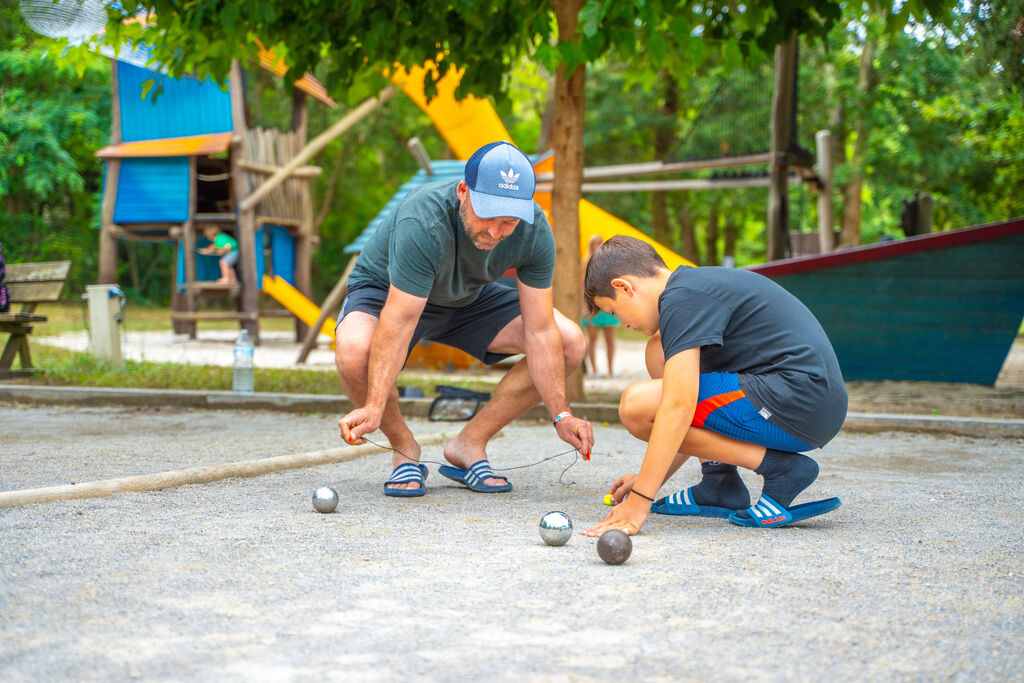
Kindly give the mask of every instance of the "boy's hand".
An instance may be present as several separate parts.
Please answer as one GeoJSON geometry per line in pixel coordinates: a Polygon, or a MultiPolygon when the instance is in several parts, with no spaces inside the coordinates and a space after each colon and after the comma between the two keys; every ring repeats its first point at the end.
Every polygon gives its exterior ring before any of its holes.
{"type": "Polygon", "coordinates": [[[575,448],[583,455],[584,460],[589,460],[594,441],[593,428],[590,422],[573,416],[568,416],[558,421],[555,425],[556,432],[561,439],[575,448]]]}
{"type": "Polygon", "coordinates": [[[615,504],[621,503],[622,501],[631,490],[639,474],[635,473],[620,476],[610,487],[609,492],[615,504]]]}
{"type": "Polygon", "coordinates": [[[342,439],[347,443],[354,445],[368,443],[361,437],[374,431],[379,427],[383,411],[369,406],[352,411],[340,419],[338,423],[342,439]]]}
{"type": "Polygon", "coordinates": [[[606,517],[604,521],[583,532],[586,536],[598,537],[606,531],[613,528],[622,530],[629,535],[635,535],[639,532],[650,512],[650,502],[639,496],[628,496],[624,502],[614,507],[606,517]]]}

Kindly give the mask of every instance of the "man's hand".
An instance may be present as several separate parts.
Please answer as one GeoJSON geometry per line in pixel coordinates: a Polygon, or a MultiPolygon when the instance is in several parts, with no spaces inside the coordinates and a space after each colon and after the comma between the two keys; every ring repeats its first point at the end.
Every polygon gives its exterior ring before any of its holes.
{"type": "Polygon", "coordinates": [[[340,419],[338,423],[342,439],[347,443],[355,445],[368,443],[361,437],[378,429],[382,418],[382,410],[370,406],[366,406],[352,411],[340,419]]]}
{"type": "Polygon", "coordinates": [[[634,535],[638,533],[649,515],[651,502],[638,495],[629,495],[624,502],[614,507],[602,522],[583,532],[586,536],[598,537],[607,530],[612,528],[619,529],[630,535],[634,535]]]}
{"type": "Polygon", "coordinates": [[[610,487],[609,492],[615,504],[621,503],[622,501],[631,490],[638,476],[636,473],[621,475],[610,487]]]}
{"type": "Polygon", "coordinates": [[[559,420],[555,425],[556,432],[561,439],[575,448],[583,455],[584,460],[589,460],[594,441],[593,428],[590,422],[573,416],[568,416],[559,420]]]}

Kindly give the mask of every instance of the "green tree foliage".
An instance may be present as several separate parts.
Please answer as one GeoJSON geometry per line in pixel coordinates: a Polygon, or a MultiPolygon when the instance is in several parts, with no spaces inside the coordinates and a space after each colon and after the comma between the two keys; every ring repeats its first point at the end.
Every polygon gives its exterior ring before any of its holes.
{"type": "MultiPolygon", "coordinates": [[[[875,242],[882,234],[900,238],[899,219],[904,200],[912,198],[916,191],[930,193],[935,200],[935,229],[952,229],[1024,215],[1024,201],[1019,190],[1023,183],[1020,121],[1024,113],[1020,88],[1006,84],[1005,69],[997,67],[989,39],[996,30],[987,24],[995,14],[979,11],[979,6],[956,7],[942,25],[930,20],[911,20],[901,32],[884,34],[877,16],[856,9],[820,43],[802,51],[800,82],[801,144],[810,145],[815,130],[830,129],[839,149],[836,183],[841,188],[854,171],[847,159],[856,139],[851,120],[862,116],[870,133],[864,170],[866,181],[861,232],[864,242],[875,242]],[[878,46],[873,59],[874,82],[866,93],[857,88],[859,59],[867,36],[874,35],[878,46]]],[[[833,197],[842,207],[842,192],[833,197]]]]}
{"type": "MultiPolygon", "coordinates": [[[[497,109],[518,143],[529,150],[540,133],[539,116],[548,104],[547,78],[558,63],[588,64],[585,146],[588,166],[654,160],[654,129],[664,123],[665,73],[678,86],[678,108],[671,121],[679,138],[706,133],[693,127],[700,104],[736,70],[766,61],[782,27],[799,27],[827,37],[801,40],[799,144],[813,149],[813,131],[829,127],[845,149],[853,143],[847,117],[862,112],[870,126],[863,224],[865,242],[887,233],[896,236],[901,201],[920,189],[936,196],[936,223],[948,229],[1024,214],[1019,188],[1024,184],[1024,162],[1019,142],[1024,136],[1017,25],[1023,2],[965,4],[946,15],[943,2],[910,2],[887,8],[822,2],[799,3],[797,14],[786,14],[797,3],[769,2],[747,5],[742,15],[727,2],[620,2],[589,0],[580,12],[580,40],[554,42],[549,5],[511,1],[492,8],[473,3],[268,3],[255,0],[200,0],[146,4],[167,20],[157,54],[180,72],[225,75],[231,58],[253,54],[257,37],[292,63],[291,77],[312,70],[341,100],[356,101],[385,83],[380,71],[396,61],[415,63],[446,50],[450,62],[468,66],[463,91],[496,96],[497,109]],[[856,78],[864,27],[871,22],[880,42],[874,65],[880,80],[870,98],[857,95],[856,78]]],[[[92,156],[109,136],[109,61],[76,51],[60,59],[45,48],[55,42],[28,34],[13,0],[0,0],[0,191],[5,222],[0,237],[13,261],[72,257],[82,283],[94,275],[102,165],[92,156]]],[[[397,98],[316,157],[325,173],[317,179],[317,212],[328,202],[314,269],[315,296],[324,296],[345,265],[343,250],[417,167],[404,144],[414,134],[422,139],[435,159],[449,155],[427,118],[404,98],[397,98]]],[[[699,261],[716,263],[726,249],[725,225],[739,225],[738,263],[762,260],[766,189],[673,193],[669,196],[670,245],[682,252],[682,221],[695,225],[699,261]],[[722,229],[709,236],[713,216],[722,229]]],[[[166,301],[173,248],[169,245],[122,246],[123,282],[139,282],[142,296],[166,301]]],[[[255,124],[287,126],[291,108],[287,83],[253,72],[250,93],[255,124]]],[[[649,194],[605,194],[587,197],[644,230],[652,230],[649,194]]],[[[794,225],[815,226],[813,194],[803,188],[791,191],[794,225]]],[[[339,114],[312,103],[310,110],[310,135],[326,128],[339,114]]],[[[140,32],[139,26],[113,27],[112,42],[140,32]]],[[[738,108],[748,106],[743,91],[731,94],[738,108]]],[[[842,183],[850,168],[841,163],[837,178],[842,183]]]]}
{"type": "Polygon", "coordinates": [[[102,166],[93,155],[109,138],[109,61],[94,56],[79,74],[50,51],[53,42],[36,37],[22,24],[15,1],[5,0],[0,5],[0,199],[0,239],[10,262],[70,259],[75,262],[67,291],[79,293],[95,271],[97,194],[102,183],[102,166]]]}

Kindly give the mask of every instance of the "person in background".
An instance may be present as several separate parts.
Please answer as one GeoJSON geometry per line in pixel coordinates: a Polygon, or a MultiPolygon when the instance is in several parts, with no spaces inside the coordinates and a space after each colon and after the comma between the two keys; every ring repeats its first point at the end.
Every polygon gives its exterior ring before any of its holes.
{"type": "Polygon", "coordinates": [[[203,234],[212,244],[198,250],[199,254],[210,255],[218,255],[221,277],[216,281],[220,283],[234,283],[238,281],[234,268],[239,259],[238,244],[234,238],[221,230],[217,225],[209,225],[204,228],[203,234]]]}
{"type": "MultiPolygon", "coordinates": [[[[618,374],[614,370],[615,342],[615,334],[620,322],[614,315],[601,311],[588,320],[585,314],[581,319],[581,325],[587,335],[587,356],[589,360],[589,369],[593,377],[599,378],[604,375],[598,370],[596,358],[597,353],[596,349],[600,331],[604,335],[608,372],[608,376],[617,378],[618,374]]],[[[595,250],[603,241],[600,235],[593,235],[589,240],[587,254],[583,264],[584,274],[587,265],[595,250]]]]}

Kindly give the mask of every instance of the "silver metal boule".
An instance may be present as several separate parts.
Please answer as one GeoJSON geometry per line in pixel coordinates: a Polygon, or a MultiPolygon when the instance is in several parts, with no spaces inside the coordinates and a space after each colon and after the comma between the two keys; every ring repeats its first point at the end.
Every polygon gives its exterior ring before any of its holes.
{"type": "Polygon", "coordinates": [[[539,525],[540,534],[545,543],[552,546],[563,546],[571,539],[573,527],[572,522],[568,515],[563,512],[557,511],[550,511],[541,518],[539,525]]]}
{"type": "Polygon", "coordinates": [[[339,498],[337,493],[333,488],[324,486],[316,489],[312,497],[313,508],[320,513],[330,513],[334,511],[338,504],[339,498]]]}

